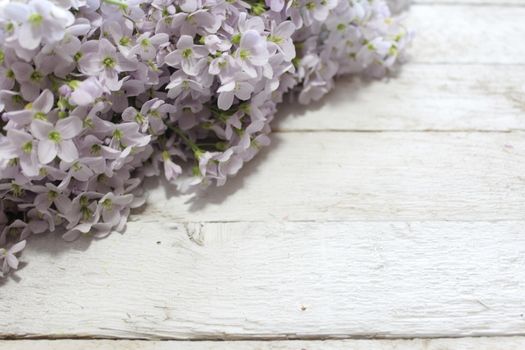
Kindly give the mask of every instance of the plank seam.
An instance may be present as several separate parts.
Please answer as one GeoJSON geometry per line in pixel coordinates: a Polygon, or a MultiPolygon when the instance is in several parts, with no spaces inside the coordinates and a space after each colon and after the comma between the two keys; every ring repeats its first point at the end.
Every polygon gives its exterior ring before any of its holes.
{"type": "Polygon", "coordinates": [[[389,336],[385,334],[330,335],[295,336],[285,334],[281,335],[261,336],[237,336],[233,335],[217,336],[205,336],[193,338],[163,337],[152,336],[148,337],[112,337],[68,334],[60,335],[22,335],[10,334],[4,335],[0,334],[0,341],[39,340],[111,340],[134,341],[142,341],[146,340],[159,341],[195,342],[218,341],[240,342],[257,341],[261,342],[284,341],[318,341],[341,340],[401,340],[424,339],[450,339],[473,338],[500,337],[524,337],[525,333],[507,333],[503,334],[495,333],[480,333],[471,335],[438,335],[418,336],[416,337],[408,335],[404,336],[389,336]]]}
{"type": "Polygon", "coordinates": [[[411,130],[401,129],[329,129],[325,128],[321,129],[309,129],[305,128],[295,129],[276,128],[271,131],[274,133],[346,133],[416,133],[449,133],[453,134],[462,133],[469,133],[473,134],[478,133],[510,134],[515,133],[517,134],[525,132],[525,129],[519,128],[514,128],[506,130],[465,129],[415,129],[411,130]]]}
{"type": "Polygon", "coordinates": [[[469,7],[503,7],[507,8],[512,7],[525,7],[525,3],[521,3],[503,2],[504,3],[496,2],[455,2],[455,3],[443,1],[435,1],[431,2],[419,1],[416,0],[411,3],[411,6],[452,6],[457,7],[462,6],[469,7]]]}

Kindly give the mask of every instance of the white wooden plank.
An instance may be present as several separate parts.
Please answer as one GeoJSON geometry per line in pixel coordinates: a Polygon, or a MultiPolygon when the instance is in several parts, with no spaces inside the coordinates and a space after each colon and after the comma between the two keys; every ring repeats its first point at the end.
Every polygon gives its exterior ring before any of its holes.
{"type": "Polygon", "coordinates": [[[386,133],[320,132],[316,133],[281,133],[272,135],[273,146],[265,150],[234,179],[221,188],[212,189],[199,196],[182,196],[153,185],[149,187],[151,193],[149,203],[142,215],[160,215],[174,221],[343,220],[525,220],[525,132],[501,133],[426,133],[412,132],[386,133]]]}
{"type": "Polygon", "coordinates": [[[411,3],[414,4],[423,4],[427,5],[446,4],[466,5],[477,6],[495,6],[500,7],[521,6],[525,6],[525,0],[412,0],[411,3]]]}
{"type": "Polygon", "coordinates": [[[229,341],[212,342],[208,341],[191,342],[169,341],[91,340],[36,340],[0,341],[0,350],[63,350],[86,349],[109,350],[170,350],[174,349],[183,350],[294,350],[302,349],[315,350],[442,350],[522,350],[525,346],[525,339],[521,337],[493,337],[489,338],[426,339],[396,340],[343,340],[309,341],[229,341]]]}
{"type": "Polygon", "coordinates": [[[525,43],[522,39],[525,28],[525,7],[450,5],[413,5],[408,13],[407,27],[414,29],[417,33],[411,52],[413,62],[436,63],[461,63],[465,64],[482,63],[509,64],[525,64],[525,43]]]}
{"type": "Polygon", "coordinates": [[[90,245],[86,240],[70,244],[47,237],[34,239],[25,257],[30,265],[17,272],[18,284],[12,278],[3,285],[0,303],[0,335],[12,337],[110,337],[160,339],[205,339],[315,337],[407,337],[524,334],[525,325],[525,222],[276,222],[177,224],[161,216],[149,215],[131,223],[125,235],[116,234],[90,245]]]}
{"type": "Polygon", "coordinates": [[[475,65],[471,66],[453,65],[419,65],[410,63],[403,67],[398,76],[389,80],[366,82],[355,79],[341,78],[332,92],[320,101],[308,106],[300,106],[295,103],[283,103],[279,108],[279,113],[274,124],[274,129],[278,131],[311,130],[458,130],[525,130],[525,66],[497,66],[475,65]]]}

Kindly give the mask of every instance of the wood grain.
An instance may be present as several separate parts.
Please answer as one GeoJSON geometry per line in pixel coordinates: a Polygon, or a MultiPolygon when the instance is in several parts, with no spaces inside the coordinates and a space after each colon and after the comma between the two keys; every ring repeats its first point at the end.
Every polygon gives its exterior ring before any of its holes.
{"type": "Polygon", "coordinates": [[[411,62],[435,64],[525,64],[525,46],[520,33],[525,33],[525,6],[481,6],[442,4],[430,5],[415,5],[410,9],[407,19],[407,27],[416,30],[416,35],[411,52],[411,62]]]}
{"type": "Polygon", "coordinates": [[[390,133],[316,132],[312,133],[282,133],[272,135],[273,146],[266,150],[234,179],[221,188],[211,189],[199,196],[185,196],[177,195],[153,184],[149,187],[150,195],[149,204],[141,215],[160,215],[174,221],[246,221],[277,220],[525,220],[525,132],[501,133],[434,133],[404,132],[390,133]]]}
{"type": "Polygon", "coordinates": [[[83,240],[70,244],[47,237],[33,240],[24,259],[31,263],[16,274],[20,281],[9,280],[2,288],[0,331],[2,336],[25,337],[47,335],[51,337],[110,337],[156,339],[192,339],[368,337],[415,337],[463,335],[523,334],[525,329],[525,221],[487,222],[283,222],[197,223],[177,224],[160,216],[148,215],[130,224],[125,235],[114,234],[107,239],[93,243],[83,240]]]}
{"type": "Polygon", "coordinates": [[[0,341],[0,350],[63,350],[86,349],[109,350],[170,350],[174,349],[185,350],[294,350],[302,349],[315,350],[443,350],[522,350],[525,346],[525,339],[521,337],[495,337],[491,338],[428,339],[396,340],[342,340],[320,341],[234,341],[218,342],[202,341],[196,342],[162,341],[90,340],[44,340],[0,341]]]}
{"type": "MultiPolygon", "coordinates": [[[[151,194],[148,207],[133,216],[126,233],[95,242],[85,239],[69,244],[56,237],[34,237],[23,257],[22,269],[1,284],[0,291],[0,337],[29,338],[106,337],[140,339],[252,339],[450,336],[525,335],[525,158],[524,108],[525,8],[521,0],[432,1],[420,0],[408,13],[408,25],[417,31],[410,63],[389,83],[341,81],[337,91],[320,104],[303,111],[283,111],[271,146],[224,187],[196,196],[183,196],[153,182],[148,184],[151,194]]],[[[243,349],[247,343],[261,349],[332,348],[375,349],[371,343],[361,341],[306,342],[203,343],[198,342],[142,344],[159,349],[175,344],[182,348],[243,349]]],[[[410,346],[426,349],[499,349],[500,338],[493,340],[468,339],[465,343],[444,340],[380,343],[379,348],[410,346]]],[[[69,348],[74,345],[66,341],[58,343],[0,342],[0,348],[69,348]]],[[[101,343],[100,348],[128,348],[140,343],[101,343]]],[[[507,348],[523,349],[522,337],[507,348]]]]}
{"type": "Polygon", "coordinates": [[[422,4],[427,5],[441,5],[445,4],[458,5],[481,6],[507,7],[520,6],[525,6],[525,0],[413,0],[410,2],[414,5],[418,5],[422,4]]]}
{"type": "Polygon", "coordinates": [[[525,66],[443,65],[408,64],[392,79],[368,82],[357,79],[340,78],[334,90],[319,102],[306,106],[301,106],[295,103],[283,103],[273,126],[276,131],[358,130],[366,131],[389,130],[420,131],[455,131],[525,130],[525,66]]]}

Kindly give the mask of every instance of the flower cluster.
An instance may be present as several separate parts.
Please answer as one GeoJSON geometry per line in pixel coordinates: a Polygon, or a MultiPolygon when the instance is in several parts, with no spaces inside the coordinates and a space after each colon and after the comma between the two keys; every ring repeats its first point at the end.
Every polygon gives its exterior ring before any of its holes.
{"type": "Polygon", "coordinates": [[[183,190],[212,183],[221,185],[269,142],[270,124],[278,104],[288,92],[296,94],[301,104],[319,99],[333,87],[335,77],[342,74],[365,74],[380,77],[394,67],[411,36],[392,15],[385,0],[0,0],[0,247],[0,275],[18,266],[16,254],[24,248],[26,238],[33,234],[58,231],[69,241],[83,235],[101,237],[124,228],[130,210],[145,203],[140,185],[145,177],[161,175],[183,190]]]}

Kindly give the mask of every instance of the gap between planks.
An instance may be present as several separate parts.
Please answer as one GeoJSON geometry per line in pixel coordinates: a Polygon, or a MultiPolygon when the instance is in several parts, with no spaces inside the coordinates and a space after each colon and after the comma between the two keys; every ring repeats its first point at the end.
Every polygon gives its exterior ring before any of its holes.
{"type": "Polygon", "coordinates": [[[0,341],[0,350],[68,350],[77,349],[120,350],[169,350],[173,349],[186,350],[294,350],[302,349],[317,350],[419,350],[522,350],[525,346],[525,337],[492,337],[490,338],[425,339],[397,340],[348,340],[314,341],[225,341],[218,342],[202,341],[138,341],[116,340],[63,340],[47,341],[43,340],[35,341],[0,341]]]}
{"type": "Polygon", "coordinates": [[[525,0],[414,0],[410,2],[412,6],[416,5],[435,6],[445,5],[458,6],[471,6],[475,7],[479,6],[488,7],[525,7],[525,0]]]}

